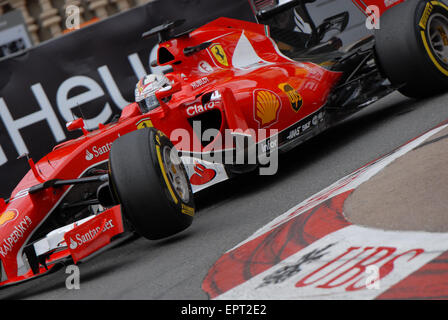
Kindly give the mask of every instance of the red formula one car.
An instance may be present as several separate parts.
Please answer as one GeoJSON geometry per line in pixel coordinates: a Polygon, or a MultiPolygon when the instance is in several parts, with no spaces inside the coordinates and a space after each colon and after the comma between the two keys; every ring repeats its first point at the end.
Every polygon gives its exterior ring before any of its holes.
{"type": "Polygon", "coordinates": [[[247,171],[260,170],[260,174],[273,174],[276,170],[276,154],[287,151],[396,89],[409,96],[421,97],[446,90],[448,81],[448,8],[443,2],[409,0],[394,6],[381,16],[381,28],[371,36],[344,47],[336,36],[323,41],[330,30],[343,31],[349,19],[347,12],[325,19],[321,25],[315,26],[308,13],[305,0],[294,0],[282,4],[262,5],[255,1],[253,6],[260,24],[221,18],[192,31],[174,34],[179,22],[167,23],[145,33],[143,37],[158,36],[160,44],[156,63],[161,66],[171,65],[173,70],[165,75],[148,75],[136,85],[136,102],[125,107],[119,119],[92,131],[85,130],[82,118],[68,124],[68,130],[82,129],[82,137],[57,145],[51,152],[36,163],[29,159],[31,169],[16,187],[8,200],[0,199],[0,286],[13,284],[53,271],[60,264],[77,263],[123,240],[135,232],[149,239],[157,239],[174,235],[191,225],[195,213],[194,193],[247,171]],[[291,21],[295,22],[295,28],[285,27],[291,21]]]}

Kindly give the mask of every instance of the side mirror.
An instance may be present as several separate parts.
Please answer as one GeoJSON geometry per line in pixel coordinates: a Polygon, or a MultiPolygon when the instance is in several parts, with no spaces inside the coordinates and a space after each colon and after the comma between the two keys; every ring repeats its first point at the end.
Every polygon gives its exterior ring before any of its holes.
{"type": "Polygon", "coordinates": [[[85,124],[83,119],[81,118],[79,118],[77,119],[66,123],[66,127],[68,131],[74,131],[80,129],[82,130],[84,134],[87,134],[88,132],[85,128],[85,124]]]}

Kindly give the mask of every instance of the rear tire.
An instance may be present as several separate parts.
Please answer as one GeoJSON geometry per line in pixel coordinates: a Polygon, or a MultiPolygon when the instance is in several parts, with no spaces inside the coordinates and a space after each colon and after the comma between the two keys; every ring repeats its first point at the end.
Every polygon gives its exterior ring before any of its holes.
{"type": "MultiPolygon", "coordinates": [[[[132,224],[140,235],[152,240],[164,238],[175,234],[191,226],[195,209],[192,190],[183,164],[178,157],[174,160],[170,156],[171,151],[174,147],[171,142],[162,132],[152,128],[145,128],[122,136],[113,143],[109,156],[110,176],[113,191],[122,207],[122,211],[132,224]]],[[[176,158],[177,152],[173,152],[176,158]]]]}
{"type": "Polygon", "coordinates": [[[420,98],[448,91],[448,7],[443,3],[438,1],[407,0],[386,11],[380,18],[380,30],[375,30],[376,46],[376,53],[381,69],[394,86],[400,86],[399,91],[406,96],[414,98],[420,98]],[[440,50],[446,50],[441,54],[440,50]],[[439,29],[442,24],[443,28],[439,29]]]}

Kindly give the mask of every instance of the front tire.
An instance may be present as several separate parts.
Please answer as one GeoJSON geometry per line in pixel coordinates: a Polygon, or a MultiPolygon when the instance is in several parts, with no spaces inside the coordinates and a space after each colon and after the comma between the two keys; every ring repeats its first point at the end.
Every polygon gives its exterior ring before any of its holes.
{"type": "Polygon", "coordinates": [[[191,225],[195,211],[193,195],[186,171],[176,152],[170,153],[174,147],[169,139],[160,131],[153,128],[145,128],[122,136],[113,143],[109,156],[110,176],[113,190],[122,207],[122,211],[130,221],[140,235],[152,240],[164,238],[175,234],[187,228],[191,225]]]}
{"type": "Polygon", "coordinates": [[[381,69],[393,85],[397,86],[402,94],[414,98],[420,98],[448,91],[448,8],[444,3],[437,1],[407,0],[386,11],[380,18],[380,30],[375,30],[376,46],[376,53],[381,69]]]}

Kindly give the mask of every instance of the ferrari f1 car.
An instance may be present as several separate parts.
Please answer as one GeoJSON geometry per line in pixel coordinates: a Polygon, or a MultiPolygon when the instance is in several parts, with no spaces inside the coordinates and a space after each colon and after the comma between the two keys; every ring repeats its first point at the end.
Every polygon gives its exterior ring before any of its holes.
{"type": "MultiPolygon", "coordinates": [[[[93,131],[85,130],[82,117],[68,124],[68,130],[82,129],[83,134],[78,138],[58,145],[36,164],[29,158],[30,170],[13,191],[9,200],[0,199],[0,286],[14,284],[56,270],[57,265],[80,262],[136,233],[149,239],[158,239],[171,236],[191,226],[195,212],[194,194],[217,183],[252,170],[272,168],[276,153],[287,151],[337,123],[341,120],[395,90],[411,97],[423,97],[445,91],[448,84],[448,7],[441,1],[408,0],[401,3],[389,0],[390,7],[381,15],[380,26],[374,34],[348,46],[343,46],[337,34],[347,26],[349,15],[345,12],[326,19],[316,27],[307,10],[308,0],[293,0],[279,4],[274,1],[254,1],[252,5],[259,23],[220,18],[194,30],[176,34],[180,21],[166,23],[145,33],[143,37],[158,36],[159,44],[156,64],[160,66],[170,65],[173,70],[165,75],[149,75],[138,82],[136,89],[136,102],[125,107],[118,119],[93,131]],[[326,40],[330,31],[336,35],[326,40]]],[[[384,8],[383,1],[375,1],[384,8]]]]}

